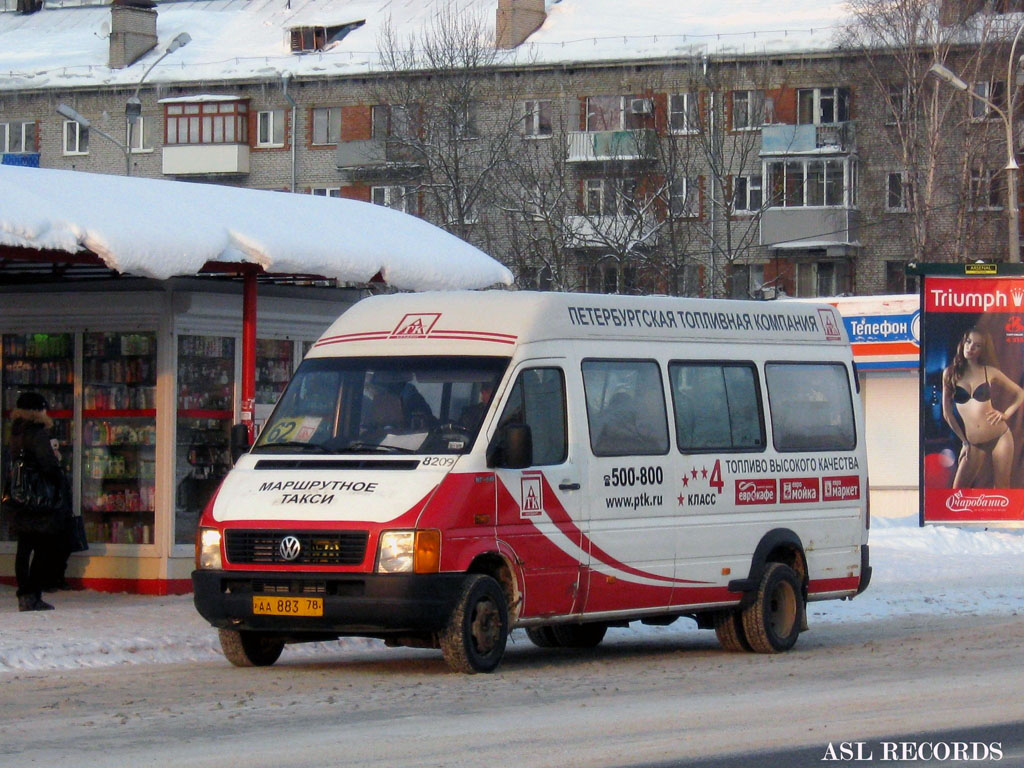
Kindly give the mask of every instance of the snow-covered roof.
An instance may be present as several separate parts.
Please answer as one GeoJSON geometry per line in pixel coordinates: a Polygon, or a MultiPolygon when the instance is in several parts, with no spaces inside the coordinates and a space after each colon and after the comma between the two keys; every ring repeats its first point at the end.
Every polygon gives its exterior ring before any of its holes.
{"type": "MultiPolygon", "coordinates": [[[[39,89],[99,85],[135,85],[176,34],[188,32],[193,42],[164,59],[147,77],[147,83],[202,82],[277,77],[286,72],[295,77],[359,74],[379,68],[378,41],[382,30],[389,25],[400,42],[424,31],[451,2],[457,15],[477,14],[492,40],[498,0],[222,0],[190,0],[157,2],[159,46],[129,67],[112,71],[108,66],[109,5],[63,7],[50,0],[35,14],[0,13],[0,90],[39,89]],[[320,53],[292,54],[287,31],[297,26],[343,24],[366,19],[366,23],[320,53]]],[[[549,0],[546,22],[521,47],[503,54],[510,63],[548,64],[703,55],[811,52],[831,49],[848,12],[842,0],[725,0],[710,4],[701,0],[549,0]]]]}
{"type": "Polygon", "coordinates": [[[479,288],[513,282],[509,270],[470,244],[420,219],[385,207],[357,201],[202,184],[0,165],[0,245],[77,253],[89,250],[115,271],[160,279],[197,273],[207,262],[253,263],[272,273],[324,275],[346,282],[367,283],[380,273],[386,283],[401,289],[424,290],[479,288]]]}

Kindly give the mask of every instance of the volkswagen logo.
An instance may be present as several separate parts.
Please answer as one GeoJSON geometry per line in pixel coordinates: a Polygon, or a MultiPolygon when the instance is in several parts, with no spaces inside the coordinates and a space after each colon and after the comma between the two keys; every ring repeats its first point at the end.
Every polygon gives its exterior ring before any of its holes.
{"type": "Polygon", "coordinates": [[[299,556],[301,549],[301,544],[298,538],[292,535],[288,535],[281,539],[279,547],[280,556],[287,561],[293,561],[299,556]]]}

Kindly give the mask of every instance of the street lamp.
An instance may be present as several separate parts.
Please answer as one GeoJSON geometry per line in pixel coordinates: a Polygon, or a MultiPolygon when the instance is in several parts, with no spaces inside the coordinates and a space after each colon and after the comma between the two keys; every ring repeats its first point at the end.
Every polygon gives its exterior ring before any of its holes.
{"type": "Polygon", "coordinates": [[[182,32],[175,37],[160,56],[152,62],[139,80],[132,96],[127,100],[125,110],[127,126],[127,138],[126,175],[130,176],[130,157],[133,127],[141,115],[141,103],[139,95],[142,84],[155,66],[167,56],[191,42],[191,38],[188,33],[182,32]]]}
{"type": "Polygon", "coordinates": [[[126,164],[126,175],[130,175],[130,152],[129,147],[122,143],[111,135],[92,125],[90,121],[68,105],[61,103],[56,107],[56,112],[68,120],[73,121],[86,130],[94,131],[114,144],[124,153],[126,164]]]}
{"type": "MultiPolygon", "coordinates": [[[[1016,82],[1014,76],[1015,50],[1024,28],[1022,23],[1018,28],[1011,47],[1007,67],[1007,105],[1005,111],[989,99],[976,93],[972,93],[972,97],[980,100],[999,115],[1003,121],[1006,133],[1006,144],[1007,160],[1005,168],[1007,175],[1007,205],[1009,262],[1020,263],[1020,242],[1017,180],[1019,168],[1016,158],[1013,131],[1013,121],[1015,110],[1016,82]]],[[[971,92],[970,86],[950,69],[935,61],[931,66],[929,72],[958,90],[971,92]]]]}

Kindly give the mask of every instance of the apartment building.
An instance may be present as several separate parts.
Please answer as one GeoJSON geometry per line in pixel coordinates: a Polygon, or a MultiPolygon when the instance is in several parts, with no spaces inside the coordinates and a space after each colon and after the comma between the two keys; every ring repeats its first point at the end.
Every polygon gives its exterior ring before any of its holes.
{"type": "MultiPolygon", "coordinates": [[[[970,69],[973,98],[933,81],[912,83],[918,104],[936,96],[953,105],[932,142],[905,140],[906,126],[919,119],[898,60],[849,45],[849,14],[840,3],[784,0],[757,16],[654,0],[625,5],[611,0],[429,0],[404,8],[339,0],[194,0],[190,2],[135,0],[7,0],[0,18],[0,151],[2,162],[223,184],[362,200],[422,216],[483,248],[512,268],[521,287],[712,296],[825,296],[909,291],[902,265],[913,259],[1005,259],[1007,235],[1004,123],[989,105],[1007,106],[1007,84],[989,73],[1005,71],[1006,41],[1019,18],[997,14],[985,57],[960,36],[943,49],[948,64],[970,69]],[[930,146],[926,168],[911,149],[930,146]]],[[[941,6],[952,28],[971,24],[977,10],[951,1],[941,6]]]]}

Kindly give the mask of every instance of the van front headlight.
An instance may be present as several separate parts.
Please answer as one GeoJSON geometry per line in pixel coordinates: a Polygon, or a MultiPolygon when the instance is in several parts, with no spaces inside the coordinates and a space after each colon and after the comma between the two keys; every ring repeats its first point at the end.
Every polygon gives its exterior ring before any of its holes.
{"type": "Polygon", "coordinates": [[[383,531],[380,536],[376,569],[378,573],[435,573],[439,571],[440,549],[440,531],[432,529],[425,530],[383,531]]]}
{"type": "Polygon", "coordinates": [[[212,528],[200,528],[197,535],[196,552],[196,568],[201,569],[222,569],[221,547],[222,535],[220,530],[212,528]]]}

